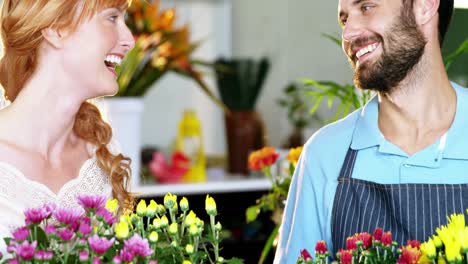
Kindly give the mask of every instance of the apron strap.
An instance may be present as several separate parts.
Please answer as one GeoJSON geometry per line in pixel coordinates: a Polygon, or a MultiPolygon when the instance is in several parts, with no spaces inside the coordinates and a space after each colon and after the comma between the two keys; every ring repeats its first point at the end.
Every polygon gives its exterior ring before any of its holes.
{"type": "Polygon", "coordinates": [[[339,175],[339,178],[352,178],[354,167],[357,156],[358,151],[356,150],[351,149],[351,147],[349,147],[339,175]]]}

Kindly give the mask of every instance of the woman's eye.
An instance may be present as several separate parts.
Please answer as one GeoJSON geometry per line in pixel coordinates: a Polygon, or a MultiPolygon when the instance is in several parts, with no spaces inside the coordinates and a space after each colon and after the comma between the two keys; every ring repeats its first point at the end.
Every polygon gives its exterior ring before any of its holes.
{"type": "Polygon", "coordinates": [[[110,16],[109,19],[109,20],[113,22],[117,21],[118,17],[117,15],[112,15],[114,16],[110,16]]]}
{"type": "Polygon", "coordinates": [[[370,5],[363,5],[361,8],[362,12],[366,12],[372,9],[374,7],[370,5]]]}

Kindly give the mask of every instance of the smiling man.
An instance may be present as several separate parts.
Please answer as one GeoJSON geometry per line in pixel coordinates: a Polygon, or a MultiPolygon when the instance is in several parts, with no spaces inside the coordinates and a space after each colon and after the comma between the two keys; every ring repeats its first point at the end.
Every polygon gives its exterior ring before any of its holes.
{"type": "Polygon", "coordinates": [[[339,21],[342,26],[342,37],[343,49],[354,70],[354,82],[359,89],[375,91],[377,95],[365,106],[339,121],[322,128],[312,136],[306,144],[293,178],[280,231],[280,237],[274,263],[294,263],[304,247],[313,253],[315,242],[325,239],[334,256],[338,250],[345,247],[347,237],[359,232],[372,232],[378,227],[391,232],[395,241],[403,244],[409,239],[425,240],[435,232],[436,227],[446,224],[447,214],[464,212],[468,205],[468,140],[466,136],[468,129],[468,91],[456,84],[449,81],[442,59],[441,46],[453,12],[453,0],[340,0],[338,9],[339,21]]]}

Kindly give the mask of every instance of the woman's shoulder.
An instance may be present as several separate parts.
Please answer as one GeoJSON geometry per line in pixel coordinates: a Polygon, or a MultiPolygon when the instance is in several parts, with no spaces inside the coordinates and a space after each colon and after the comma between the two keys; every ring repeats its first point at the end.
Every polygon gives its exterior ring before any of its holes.
{"type": "Polygon", "coordinates": [[[3,89],[0,85],[0,110],[6,107],[10,104],[10,101],[9,101],[5,98],[5,94],[3,89]]]}

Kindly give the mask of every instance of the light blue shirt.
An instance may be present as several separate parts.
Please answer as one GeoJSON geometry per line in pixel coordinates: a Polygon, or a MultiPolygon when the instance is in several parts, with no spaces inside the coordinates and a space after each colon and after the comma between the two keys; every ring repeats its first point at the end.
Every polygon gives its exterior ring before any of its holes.
{"type": "Polygon", "coordinates": [[[337,181],[348,147],[359,151],[354,168],[353,178],[365,180],[383,184],[406,183],[446,183],[451,184],[468,183],[468,90],[452,82],[457,97],[456,114],[453,122],[446,134],[433,144],[414,154],[409,156],[398,147],[385,139],[378,128],[378,99],[376,95],[362,108],[352,113],[345,118],[322,128],[313,135],[305,145],[292,180],[280,231],[280,237],[275,258],[275,263],[296,263],[297,258],[300,254],[300,250],[305,248],[313,255],[316,241],[325,240],[329,249],[333,251],[331,236],[332,209],[337,185],[337,181]]]}

